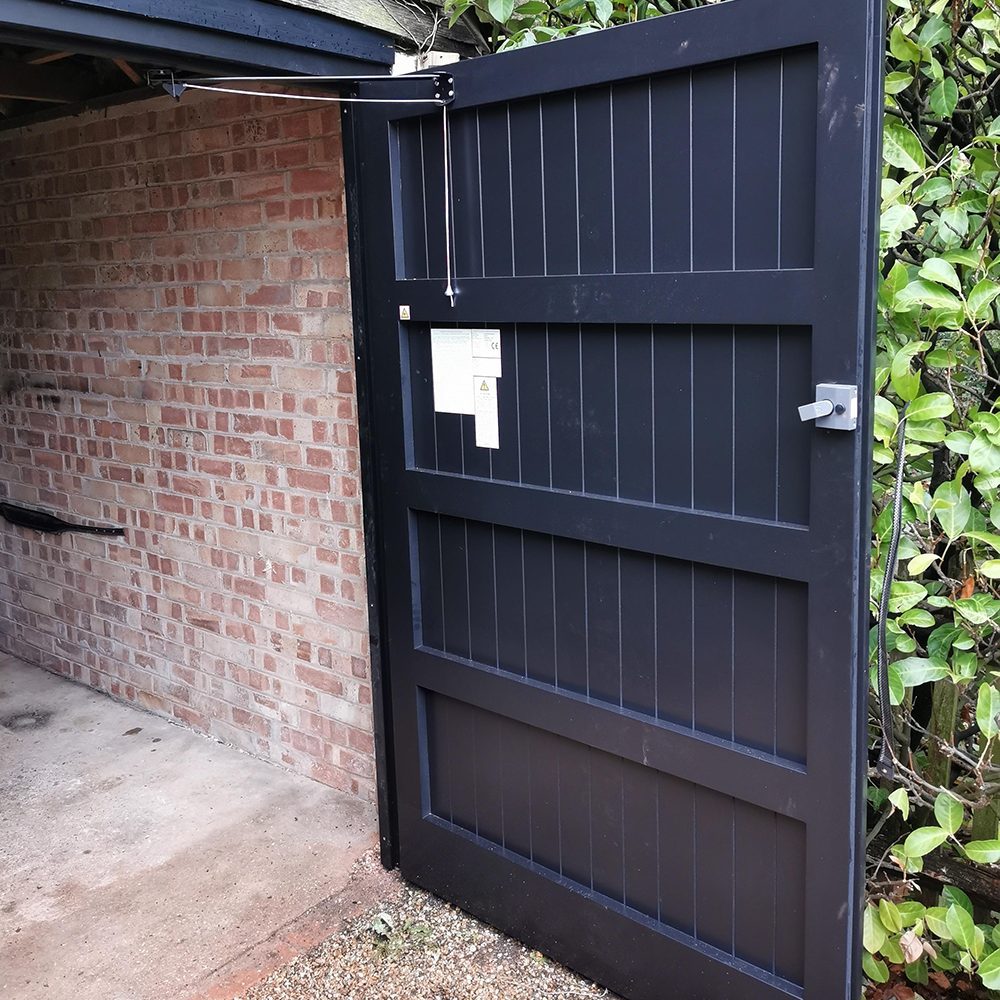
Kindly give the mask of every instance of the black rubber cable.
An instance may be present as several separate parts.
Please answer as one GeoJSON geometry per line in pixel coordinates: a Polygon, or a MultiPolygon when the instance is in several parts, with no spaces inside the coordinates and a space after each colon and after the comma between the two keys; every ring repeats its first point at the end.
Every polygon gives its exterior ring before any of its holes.
{"type": "Polygon", "coordinates": [[[890,544],[886,559],[877,626],[878,693],[882,734],[879,758],[876,768],[880,776],[892,780],[895,776],[895,755],[893,751],[893,728],[886,642],[886,634],[891,588],[895,575],[899,543],[902,525],[902,513],[905,449],[906,406],[903,407],[897,429],[897,463],[890,544]]]}

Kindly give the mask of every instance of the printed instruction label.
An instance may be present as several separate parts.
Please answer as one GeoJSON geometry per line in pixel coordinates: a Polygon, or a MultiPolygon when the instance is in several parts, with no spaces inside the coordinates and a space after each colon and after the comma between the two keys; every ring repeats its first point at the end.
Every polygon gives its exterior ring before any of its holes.
{"type": "Polygon", "coordinates": [[[499,449],[497,380],[502,374],[500,329],[443,329],[431,328],[431,335],[434,405],[435,412],[476,415],[477,447],[499,449]]]}
{"type": "Polygon", "coordinates": [[[435,411],[446,413],[471,414],[475,412],[473,390],[472,346],[471,331],[462,329],[432,329],[431,335],[434,405],[435,411]]]}
{"type": "Polygon", "coordinates": [[[493,376],[480,376],[474,378],[476,446],[482,448],[499,449],[499,431],[497,385],[497,378],[493,376]]]}

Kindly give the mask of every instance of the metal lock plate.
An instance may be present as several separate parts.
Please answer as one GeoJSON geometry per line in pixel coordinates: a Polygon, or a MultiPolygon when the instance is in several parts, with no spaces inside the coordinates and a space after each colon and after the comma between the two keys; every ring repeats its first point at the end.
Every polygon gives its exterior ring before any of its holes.
{"type": "Polygon", "coordinates": [[[828,383],[821,383],[816,386],[815,402],[798,408],[801,421],[815,420],[816,426],[824,429],[850,431],[856,430],[858,417],[858,391],[857,386],[828,383]]]}

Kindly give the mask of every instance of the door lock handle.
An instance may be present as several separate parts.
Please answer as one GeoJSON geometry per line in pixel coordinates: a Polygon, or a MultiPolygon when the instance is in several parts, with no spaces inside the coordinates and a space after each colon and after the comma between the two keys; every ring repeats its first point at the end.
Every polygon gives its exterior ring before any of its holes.
{"type": "Polygon", "coordinates": [[[804,422],[814,420],[818,428],[851,431],[856,430],[858,415],[858,390],[856,386],[828,383],[821,383],[816,386],[815,401],[798,407],[799,419],[804,422]]]}
{"type": "Polygon", "coordinates": [[[834,403],[831,400],[823,399],[798,407],[799,416],[801,421],[805,422],[825,417],[833,413],[835,409],[834,403]]]}

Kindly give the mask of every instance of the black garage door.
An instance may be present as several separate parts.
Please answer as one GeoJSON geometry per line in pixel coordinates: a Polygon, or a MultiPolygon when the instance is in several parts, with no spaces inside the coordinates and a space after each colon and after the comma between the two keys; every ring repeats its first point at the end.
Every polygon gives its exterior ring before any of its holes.
{"type": "Polygon", "coordinates": [[[632,998],[856,998],[855,950],[859,909],[870,366],[881,42],[880,9],[864,1],[736,0],[732,2],[454,66],[454,100],[447,112],[396,106],[364,108],[355,126],[374,433],[367,457],[374,469],[384,624],[382,657],[391,700],[390,767],[395,788],[399,863],[404,875],[632,998]],[[804,423],[797,409],[819,398],[839,408],[804,423]]]}

